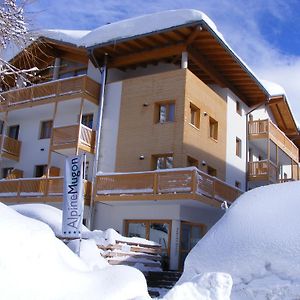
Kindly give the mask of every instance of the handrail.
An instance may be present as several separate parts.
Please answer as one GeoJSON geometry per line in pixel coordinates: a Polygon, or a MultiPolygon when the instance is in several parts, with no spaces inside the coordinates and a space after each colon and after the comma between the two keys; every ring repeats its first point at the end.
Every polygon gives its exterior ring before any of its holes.
{"type": "Polygon", "coordinates": [[[249,121],[248,125],[249,131],[249,137],[251,137],[255,138],[256,136],[263,135],[263,137],[265,137],[269,138],[277,145],[289,156],[295,161],[298,162],[299,158],[298,157],[298,151],[299,151],[296,145],[286,136],[284,132],[279,129],[270,119],[263,119],[265,120],[261,120],[249,121]]]}
{"type": "Polygon", "coordinates": [[[84,92],[98,100],[100,85],[92,79],[86,75],[78,76],[41,83],[27,87],[22,88],[14,89],[0,93],[1,97],[5,99],[2,103],[9,106],[12,105],[22,104],[28,102],[33,102],[49,98],[61,96],[70,95],[84,92]]]}
{"type": "Polygon", "coordinates": [[[184,194],[203,195],[218,201],[222,201],[226,200],[232,202],[243,192],[237,188],[230,185],[215,177],[209,175],[193,167],[194,168],[185,168],[154,171],[150,171],[131,173],[103,174],[97,175],[96,182],[96,194],[101,197],[115,195],[122,197],[122,195],[157,195],[159,199],[159,195],[172,194],[184,194]]]}
{"type": "Polygon", "coordinates": [[[7,153],[16,157],[19,158],[21,149],[21,141],[14,139],[5,135],[0,135],[0,145],[3,137],[4,137],[4,141],[3,145],[2,150],[3,153],[7,153]]]}

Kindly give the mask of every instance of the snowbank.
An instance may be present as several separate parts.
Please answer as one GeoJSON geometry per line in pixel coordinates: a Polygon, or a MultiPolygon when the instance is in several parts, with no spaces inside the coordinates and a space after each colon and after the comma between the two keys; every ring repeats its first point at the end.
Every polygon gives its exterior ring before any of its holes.
{"type": "Polygon", "coordinates": [[[223,217],[192,250],[186,260],[183,274],[177,285],[192,281],[194,276],[208,272],[223,272],[228,273],[232,276],[234,285],[231,299],[300,299],[300,224],[299,220],[300,202],[298,195],[300,194],[300,186],[299,181],[274,185],[257,188],[244,194],[234,203],[223,217]]]}
{"type": "MultiPolygon", "coordinates": [[[[33,219],[23,216],[0,202],[0,232],[1,236],[0,259],[0,281],[1,299],[50,299],[105,299],[109,300],[134,299],[149,299],[145,278],[142,273],[133,268],[121,266],[107,267],[94,264],[93,270],[82,260],[70,251],[61,241],[57,239],[48,225],[33,219]]],[[[83,254],[92,260],[91,245],[84,244],[83,254]]]]}
{"type": "MultiPolygon", "coordinates": [[[[43,204],[35,204],[22,204],[10,206],[18,212],[23,215],[43,222],[49,225],[57,237],[62,237],[62,210],[49,205],[43,204]]],[[[157,243],[141,238],[133,237],[131,238],[125,237],[121,235],[113,229],[108,229],[104,231],[98,230],[90,231],[87,227],[83,226],[82,231],[82,237],[85,239],[93,239],[99,245],[107,246],[108,245],[114,245],[118,241],[126,243],[132,243],[148,245],[158,245],[157,243]]]]}
{"type": "Polygon", "coordinates": [[[179,300],[183,299],[188,300],[230,300],[230,296],[232,284],[232,279],[229,274],[221,273],[206,273],[202,275],[197,275],[190,280],[179,285],[177,285],[166,294],[163,300],[179,300]]]}

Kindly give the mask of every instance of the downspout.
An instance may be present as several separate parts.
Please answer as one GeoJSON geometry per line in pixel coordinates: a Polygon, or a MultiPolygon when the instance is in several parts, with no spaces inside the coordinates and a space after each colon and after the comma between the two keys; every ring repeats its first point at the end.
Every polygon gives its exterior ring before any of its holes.
{"type": "Polygon", "coordinates": [[[270,98],[267,98],[267,100],[263,102],[256,106],[252,109],[246,113],[246,161],[246,180],[245,191],[248,191],[248,170],[249,172],[248,162],[249,156],[248,158],[249,148],[248,150],[249,142],[249,115],[254,111],[264,105],[265,107],[269,102],[270,98]]]}
{"type": "Polygon", "coordinates": [[[95,145],[95,153],[93,167],[92,177],[91,196],[89,216],[88,222],[87,226],[91,229],[93,224],[95,195],[95,189],[96,177],[98,170],[99,159],[100,151],[101,133],[103,124],[103,116],[105,96],[105,90],[107,71],[107,55],[105,52],[104,58],[104,62],[102,67],[100,67],[94,55],[94,49],[91,50],[91,55],[96,65],[100,72],[101,76],[100,84],[101,84],[100,90],[98,110],[96,130],[95,145]]]}

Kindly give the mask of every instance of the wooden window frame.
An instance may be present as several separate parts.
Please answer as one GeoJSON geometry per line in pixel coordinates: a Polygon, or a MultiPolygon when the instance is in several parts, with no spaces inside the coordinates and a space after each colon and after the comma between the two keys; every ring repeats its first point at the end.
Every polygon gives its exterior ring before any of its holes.
{"type": "MultiPolygon", "coordinates": [[[[152,170],[161,170],[166,169],[166,170],[174,168],[174,155],[170,153],[168,155],[168,153],[166,154],[154,154],[150,157],[152,157],[151,161],[152,165],[152,170]],[[173,165],[172,168],[169,168],[157,169],[157,162],[158,158],[168,158],[166,157],[171,157],[173,158],[172,165],[173,165]]],[[[166,165],[166,160],[165,162],[165,167],[166,165]]]]}
{"type": "Polygon", "coordinates": [[[242,158],[242,140],[240,138],[236,137],[236,156],[240,158],[242,158]]]}
{"type": "Polygon", "coordinates": [[[12,138],[16,140],[18,140],[20,131],[20,125],[18,124],[14,125],[11,125],[7,127],[7,136],[12,138]],[[11,129],[15,127],[16,129],[17,127],[17,137],[12,137],[11,134],[11,129]]]}
{"type": "Polygon", "coordinates": [[[236,113],[240,115],[241,117],[242,115],[242,109],[240,101],[236,100],[236,113]]]}
{"type": "Polygon", "coordinates": [[[154,122],[155,123],[160,124],[171,123],[175,122],[176,110],[175,100],[166,100],[166,101],[162,101],[158,102],[155,103],[154,122]],[[161,109],[161,106],[166,106],[166,119],[165,121],[161,121],[160,113],[161,109]],[[172,106],[175,108],[172,110],[170,110],[171,105],[172,106]],[[171,114],[172,112],[172,116],[171,114]]]}
{"type": "Polygon", "coordinates": [[[83,114],[81,120],[81,124],[91,129],[93,129],[94,118],[94,114],[92,113],[85,113],[87,114],[83,114]],[[89,126],[84,124],[83,122],[83,118],[87,118],[88,122],[92,122],[91,126],[92,125],[90,128],[89,126]]]}
{"type": "Polygon", "coordinates": [[[165,223],[169,225],[168,240],[168,246],[167,251],[169,259],[170,257],[170,250],[172,234],[172,220],[166,219],[132,219],[125,219],[124,222],[124,229],[123,231],[125,236],[127,237],[128,235],[129,223],[145,223],[146,227],[146,239],[150,240],[149,239],[150,235],[150,227],[151,223],[165,223]]]}
{"type": "Polygon", "coordinates": [[[216,177],[217,179],[217,169],[209,165],[207,165],[207,174],[213,177],[216,177]],[[213,173],[215,174],[210,174],[213,173]]]}
{"type": "Polygon", "coordinates": [[[190,118],[189,123],[193,126],[198,129],[200,128],[200,108],[199,108],[194,104],[191,101],[190,103],[190,118]]]}
{"type": "Polygon", "coordinates": [[[214,118],[210,117],[209,118],[209,134],[210,138],[214,140],[214,141],[218,141],[218,120],[217,122],[214,118]]]}
{"type": "Polygon", "coordinates": [[[53,128],[53,120],[43,120],[45,121],[41,121],[40,126],[39,138],[40,140],[45,139],[50,139],[52,134],[53,128]],[[43,130],[46,130],[46,127],[42,127],[47,123],[50,123],[51,121],[51,126],[50,133],[46,134],[48,132],[43,130]]]}
{"type": "Polygon", "coordinates": [[[190,167],[194,166],[198,168],[199,166],[199,161],[191,156],[188,155],[187,158],[187,166],[190,167]]]}

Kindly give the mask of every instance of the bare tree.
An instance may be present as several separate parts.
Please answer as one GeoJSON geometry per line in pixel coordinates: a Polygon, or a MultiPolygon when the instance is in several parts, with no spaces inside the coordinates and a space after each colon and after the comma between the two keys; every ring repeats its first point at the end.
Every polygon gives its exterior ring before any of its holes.
{"type": "MultiPolygon", "coordinates": [[[[21,50],[25,48],[31,40],[30,35],[28,29],[28,25],[26,21],[25,22],[24,6],[26,2],[22,2],[17,4],[17,0],[0,0],[0,54],[4,52],[10,44],[16,47],[21,50]]],[[[10,63],[2,57],[0,57],[0,76],[2,88],[6,83],[6,78],[13,80],[16,84],[19,79],[25,84],[30,82],[30,77],[34,76],[37,69],[36,68],[24,69],[20,69],[10,63]]]]}

